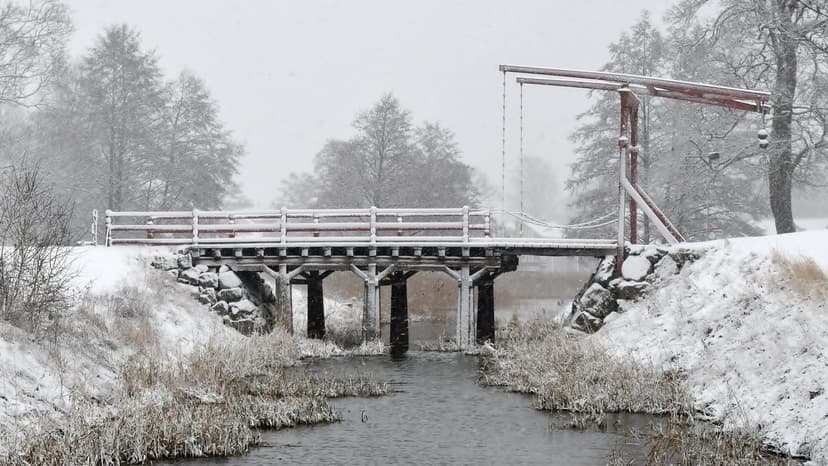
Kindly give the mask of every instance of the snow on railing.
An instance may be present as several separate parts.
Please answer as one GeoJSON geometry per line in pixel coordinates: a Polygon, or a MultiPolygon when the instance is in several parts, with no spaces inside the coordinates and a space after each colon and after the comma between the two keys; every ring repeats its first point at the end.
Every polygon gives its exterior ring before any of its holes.
{"type": "Polygon", "coordinates": [[[420,209],[405,208],[335,209],[282,209],[278,211],[154,211],[106,211],[105,224],[106,229],[105,244],[109,246],[120,244],[171,245],[277,243],[283,245],[302,243],[348,243],[355,242],[372,244],[392,242],[437,242],[470,243],[474,235],[485,238],[491,237],[491,212],[486,209],[472,209],[465,206],[460,208],[420,209]],[[126,220],[123,224],[117,220],[126,220]]]}

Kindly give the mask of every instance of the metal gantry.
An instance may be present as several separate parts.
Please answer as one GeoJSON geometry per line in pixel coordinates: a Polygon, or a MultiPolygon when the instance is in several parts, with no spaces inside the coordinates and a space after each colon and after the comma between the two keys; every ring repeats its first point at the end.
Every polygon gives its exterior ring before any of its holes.
{"type": "Polygon", "coordinates": [[[638,145],[638,112],[641,101],[637,95],[648,95],[765,114],[770,108],[768,102],[770,94],[766,92],[629,74],[524,66],[500,65],[499,69],[503,74],[512,73],[524,75],[542,75],[548,78],[539,78],[520,76],[515,79],[522,89],[523,85],[539,85],[619,92],[620,101],[619,170],[618,193],[619,197],[616,250],[616,268],[619,275],[624,258],[627,195],[629,199],[630,232],[629,243],[637,244],[637,213],[640,208],[668,242],[673,245],[685,239],[637,182],[637,163],[640,149],[638,145]]]}

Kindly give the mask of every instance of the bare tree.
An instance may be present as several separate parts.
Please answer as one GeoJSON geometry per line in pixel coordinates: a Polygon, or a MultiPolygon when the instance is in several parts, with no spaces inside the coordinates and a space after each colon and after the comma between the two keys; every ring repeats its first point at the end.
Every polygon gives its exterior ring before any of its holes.
{"type": "Polygon", "coordinates": [[[696,32],[691,37],[691,43],[702,43],[711,48],[710,66],[750,87],[758,86],[770,89],[772,94],[771,142],[766,161],[766,166],[771,210],[774,216],[777,234],[795,231],[790,193],[795,181],[807,182],[812,179],[825,156],[828,121],[825,114],[828,103],[825,74],[828,69],[828,7],[823,0],[726,0],[716,3],[706,0],[684,0],[671,10],[668,17],[676,30],[696,32]],[[709,4],[716,10],[711,16],[702,9],[709,4]]]}
{"type": "Polygon", "coordinates": [[[42,102],[44,96],[41,91],[51,82],[63,60],[64,46],[72,29],[65,6],[56,0],[28,1],[21,4],[9,3],[0,9],[0,103],[8,103],[27,106],[35,106],[42,102]]]}
{"type": "Polygon", "coordinates": [[[368,110],[360,113],[352,123],[358,134],[347,140],[329,140],[315,158],[312,174],[293,174],[283,183],[280,203],[289,206],[316,207],[398,207],[403,206],[442,207],[476,204],[479,194],[473,182],[471,168],[460,160],[460,153],[452,132],[436,123],[426,123],[420,127],[413,127],[409,112],[401,107],[394,95],[387,94],[368,110]]]}
{"type": "Polygon", "coordinates": [[[0,318],[36,333],[70,307],[68,294],[71,264],[67,246],[70,242],[70,224],[72,213],[72,205],[54,193],[50,187],[44,183],[38,165],[30,165],[25,162],[10,168],[0,177],[0,318]]]}

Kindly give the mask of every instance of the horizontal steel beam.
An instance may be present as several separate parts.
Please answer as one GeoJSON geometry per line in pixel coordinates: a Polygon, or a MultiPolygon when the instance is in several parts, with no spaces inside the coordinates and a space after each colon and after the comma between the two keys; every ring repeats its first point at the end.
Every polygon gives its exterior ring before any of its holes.
{"type": "Polygon", "coordinates": [[[754,101],[726,97],[714,94],[705,94],[691,95],[673,90],[663,89],[652,86],[646,86],[635,84],[626,84],[603,81],[551,79],[518,77],[515,81],[520,84],[537,85],[611,91],[619,91],[626,87],[637,94],[647,95],[710,105],[721,106],[746,111],[770,111],[770,106],[764,103],[758,104],[754,101]]]}
{"type": "Polygon", "coordinates": [[[499,65],[500,71],[507,72],[572,78],[641,85],[647,87],[657,87],[668,90],[699,96],[707,94],[716,95],[730,98],[754,101],[760,104],[768,101],[771,95],[767,92],[677,80],[619,73],[574,70],[568,69],[506,65],[499,65]]]}

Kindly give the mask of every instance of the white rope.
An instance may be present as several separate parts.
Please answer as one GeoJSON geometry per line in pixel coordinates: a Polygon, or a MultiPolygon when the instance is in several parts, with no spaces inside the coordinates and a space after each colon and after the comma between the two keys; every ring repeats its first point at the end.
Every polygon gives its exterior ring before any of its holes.
{"type": "MultiPolygon", "coordinates": [[[[520,194],[520,212],[525,212],[524,205],[524,98],[523,93],[524,87],[522,82],[520,85],[520,137],[519,158],[520,172],[519,174],[520,178],[519,182],[520,194]]],[[[523,221],[521,221],[519,227],[519,235],[523,237],[523,221]]]]}
{"type": "Polygon", "coordinates": [[[502,195],[501,198],[501,209],[506,209],[505,203],[506,197],[505,193],[506,179],[505,173],[506,163],[506,71],[503,71],[502,86],[502,126],[501,157],[502,161],[501,174],[502,179],[501,184],[502,195]]]}
{"type": "Polygon", "coordinates": [[[598,228],[612,224],[616,222],[614,211],[603,216],[584,222],[574,224],[562,225],[550,223],[527,214],[520,212],[513,212],[506,210],[492,210],[493,213],[505,214],[528,223],[546,228],[559,229],[564,229],[581,230],[598,228]]]}

